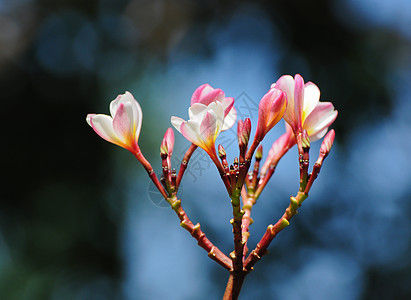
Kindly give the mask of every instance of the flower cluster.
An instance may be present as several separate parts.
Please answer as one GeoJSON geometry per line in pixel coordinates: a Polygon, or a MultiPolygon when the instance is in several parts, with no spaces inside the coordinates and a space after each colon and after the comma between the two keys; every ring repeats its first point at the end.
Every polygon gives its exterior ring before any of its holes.
{"type": "Polygon", "coordinates": [[[253,140],[250,140],[251,122],[249,118],[237,121],[237,128],[239,155],[233,159],[233,163],[229,164],[226,151],[222,145],[218,145],[218,155],[216,149],[216,140],[220,133],[232,127],[236,121],[237,115],[234,105],[234,98],[226,96],[222,89],[215,89],[206,83],[196,89],[192,96],[187,121],[176,116],[171,117],[171,123],[191,144],[184,156],[178,171],[172,166],[170,158],[174,147],[174,131],[168,127],[160,146],[160,152],[162,160],[162,174],[159,180],[153,169],[141,152],[138,143],[142,122],[142,111],[139,104],[129,92],[119,96],[110,103],[110,116],[101,114],[88,114],[87,122],[99,136],[108,141],[129,150],[142,164],[158,190],[178,216],[181,226],[188,231],[197,241],[199,246],[206,250],[209,257],[231,272],[224,299],[236,299],[245,276],[252,270],[255,263],[265,254],[270,243],[279,232],[287,226],[308,194],[321,169],[324,160],[329,154],[336,134],[332,129],[325,137],[329,127],[335,120],[338,113],[331,102],[320,102],[320,89],[312,82],[305,83],[302,77],[298,74],[294,77],[287,75],[280,77],[260,100],[257,125],[253,140]],[[234,251],[228,256],[218,249],[206,236],[198,224],[194,225],[182,207],[177,192],[191,156],[198,147],[206,151],[217,168],[231,201],[233,217],[230,221],[234,237],[234,251]],[[298,192],[295,197],[290,197],[290,203],[283,215],[274,225],[270,225],[254,250],[248,254],[249,227],[252,223],[251,212],[253,206],[272,175],[279,160],[296,144],[298,145],[298,158],[300,175],[298,192]],[[282,118],[286,123],[286,132],[273,143],[266,159],[260,166],[263,156],[263,151],[261,143],[270,131],[282,118]],[[319,156],[309,174],[310,142],[323,138],[319,156]],[[253,156],[255,158],[254,167],[250,169],[253,156]]]}

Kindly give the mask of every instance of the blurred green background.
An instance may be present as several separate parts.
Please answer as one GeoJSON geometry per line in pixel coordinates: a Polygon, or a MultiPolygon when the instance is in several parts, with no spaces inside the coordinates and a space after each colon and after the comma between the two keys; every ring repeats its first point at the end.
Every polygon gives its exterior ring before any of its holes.
{"type": "MultiPolygon", "coordinates": [[[[0,212],[0,299],[218,299],[222,297],[228,275],[221,267],[213,263],[180,226],[174,213],[159,201],[143,169],[128,152],[101,140],[84,121],[87,113],[108,113],[108,103],[123,91],[130,90],[142,106],[144,116],[139,145],[156,170],[160,170],[159,146],[172,114],[186,119],[191,93],[201,84],[208,83],[236,99],[235,105],[241,118],[250,117],[255,127],[259,100],[281,75],[298,73],[321,88],[321,100],[331,100],[340,113],[333,127],[337,135],[335,146],[300,213],[270,246],[270,252],[246,279],[240,299],[411,299],[411,255],[411,186],[409,178],[411,138],[411,2],[407,0],[232,1],[142,0],[98,1],[0,0],[0,86],[3,109],[2,170],[0,212]]],[[[198,150],[184,179],[181,193],[183,204],[193,221],[200,222],[204,231],[226,254],[231,251],[230,205],[216,171],[202,151],[198,150]]],[[[268,225],[280,217],[298,186],[297,150],[293,149],[284,158],[253,212],[250,243],[254,246],[268,225]]],[[[220,137],[231,160],[237,154],[234,131],[229,131],[220,137]]],[[[175,167],[189,143],[176,132],[175,167]]],[[[265,153],[285,128],[281,123],[265,138],[265,153]]],[[[314,161],[319,146],[313,143],[312,156],[314,161]]]]}

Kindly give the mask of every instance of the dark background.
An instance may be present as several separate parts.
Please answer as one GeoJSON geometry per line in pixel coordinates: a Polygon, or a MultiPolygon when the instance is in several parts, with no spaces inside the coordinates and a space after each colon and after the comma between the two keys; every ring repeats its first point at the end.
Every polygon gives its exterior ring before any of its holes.
{"type": "MultiPolygon", "coordinates": [[[[410,158],[411,70],[411,3],[406,0],[389,1],[353,0],[285,1],[138,1],[79,1],[15,0],[0,2],[0,93],[2,100],[2,124],[0,227],[0,298],[5,299],[217,299],[222,297],[228,274],[211,261],[180,226],[174,213],[159,202],[143,169],[128,152],[104,142],[84,122],[87,112],[108,113],[109,101],[129,89],[142,105],[144,116],[139,145],[157,171],[160,165],[159,146],[172,114],[186,118],[191,93],[205,81],[236,98],[236,107],[242,117],[250,116],[255,127],[257,101],[281,75],[298,73],[321,88],[321,100],[331,100],[340,113],[333,128],[338,138],[308,199],[293,222],[271,245],[270,254],[258,263],[243,287],[242,299],[411,299],[411,256],[410,158]]],[[[231,252],[230,205],[216,171],[200,150],[183,182],[182,197],[184,206],[194,222],[199,221],[207,234],[226,253],[231,252]]],[[[254,212],[250,243],[254,246],[267,226],[281,216],[291,194],[297,191],[298,175],[295,148],[282,161],[254,212]]],[[[189,143],[176,131],[175,165],[189,143]]],[[[228,131],[224,142],[232,159],[236,154],[234,133],[228,131]]],[[[284,129],[281,123],[266,139],[265,152],[284,129]]],[[[314,161],[319,146],[313,143],[312,156],[314,161]]]]}

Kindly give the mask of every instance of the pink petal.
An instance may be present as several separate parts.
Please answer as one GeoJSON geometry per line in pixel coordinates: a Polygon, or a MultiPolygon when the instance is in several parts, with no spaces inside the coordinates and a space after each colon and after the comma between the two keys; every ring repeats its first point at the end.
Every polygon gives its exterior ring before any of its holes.
{"type": "Polygon", "coordinates": [[[164,136],[164,139],[167,145],[167,149],[168,149],[169,156],[171,156],[173,151],[174,145],[174,130],[173,132],[172,128],[168,128],[164,136]]]}
{"type": "Polygon", "coordinates": [[[200,125],[200,134],[203,140],[209,149],[210,147],[214,145],[217,134],[220,130],[222,130],[217,127],[218,126],[216,116],[213,110],[209,110],[205,115],[200,125]]]}
{"type": "Polygon", "coordinates": [[[132,123],[134,124],[133,129],[136,140],[138,139],[141,129],[143,113],[139,104],[130,92],[126,91],[125,94],[121,94],[117,96],[117,98],[110,103],[110,112],[114,120],[114,118],[118,109],[121,104],[127,104],[128,109],[130,109],[132,123]]]}
{"type": "Polygon", "coordinates": [[[202,95],[204,93],[202,92],[207,93],[214,89],[208,84],[204,84],[200,86],[195,90],[195,91],[192,96],[191,101],[191,105],[195,103],[199,103],[202,95]]]}
{"type": "Polygon", "coordinates": [[[233,107],[234,103],[234,98],[230,97],[226,97],[221,101],[223,108],[225,117],[226,116],[227,116],[229,112],[230,112],[233,107]]]}
{"type": "Polygon", "coordinates": [[[287,103],[286,96],[285,92],[284,92],[280,90],[275,90],[275,94],[274,92],[272,96],[274,98],[273,102],[271,106],[269,118],[268,129],[269,130],[275,126],[280,120],[283,116],[286,109],[287,103]]]}
{"type": "Polygon", "coordinates": [[[296,74],[295,77],[294,98],[294,106],[295,126],[299,131],[302,127],[302,117],[304,105],[304,82],[302,77],[298,74],[296,74]]]}
{"type": "Polygon", "coordinates": [[[303,125],[304,129],[306,129],[312,141],[311,136],[318,135],[321,131],[321,133],[331,125],[335,120],[337,116],[338,112],[334,110],[334,106],[329,102],[319,102],[313,111],[307,117],[303,125]]]}
{"type": "Polygon", "coordinates": [[[286,111],[284,115],[284,118],[287,123],[293,126],[294,126],[295,122],[294,111],[294,90],[295,82],[293,77],[289,75],[282,75],[277,81],[274,86],[276,88],[280,89],[286,93],[288,103],[286,111]]]}
{"type": "Polygon", "coordinates": [[[136,125],[133,119],[133,111],[130,103],[121,103],[118,107],[117,111],[113,120],[113,127],[115,132],[118,137],[123,143],[128,145],[129,147],[133,148],[136,143],[135,135],[136,125]]]}
{"type": "Polygon", "coordinates": [[[211,102],[218,101],[222,101],[224,98],[224,92],[220,89],[214,89],[210,86],[208,84],[204,84],[198,88],[197,89],[192,96],[191,105],[195,103],[200,103],[205,105],[209,105],[211,102]]]}

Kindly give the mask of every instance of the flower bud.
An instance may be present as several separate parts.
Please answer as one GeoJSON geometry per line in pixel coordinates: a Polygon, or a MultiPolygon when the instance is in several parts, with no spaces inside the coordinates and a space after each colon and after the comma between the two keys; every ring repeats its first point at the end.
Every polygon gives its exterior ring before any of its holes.
{"type": "Polygon", "coordinates": [[[255,154],[255,158],[258,162],[259,161],[262,159],[263,151],[263,147],[261,144],[257,149],[255,154]]]}
{"type": "Polygon", "coordinates": [[[174,133],[172,129],[170,128],[168,128],[165,134],[160,147],[160,151],[161,155],[164,155],[171,156],[173,151],[174,143],[174,133]]]}
{"type": "Polygon", "coordinates": [[[226,157],[226,152],[224,148],[220,143],[218,146],[218,152],[220,159],[225,159],[226,157]]]}
{"type": "Polygon", "coordinates": [[[325,158],[330,153],[335,137],[335,132],[332,128],[325,137],[321,145],[320,152],[324,157],[325,158]]]}

